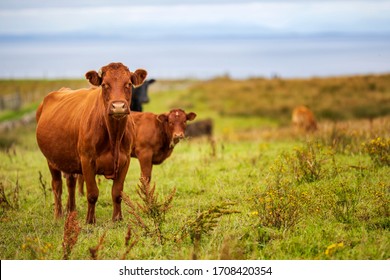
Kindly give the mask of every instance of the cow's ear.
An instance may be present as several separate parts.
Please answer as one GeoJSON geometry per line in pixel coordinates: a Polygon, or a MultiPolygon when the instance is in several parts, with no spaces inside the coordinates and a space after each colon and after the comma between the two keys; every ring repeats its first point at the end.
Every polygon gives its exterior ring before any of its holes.
{"type": "Polygon", "coordinates": [[[143,69],[138,69],[133,73],[131,73],[131,78],[130,78],[132,83],[134,87],[138,87],[142,85],[145,80],[147,75],[147,71],[143,69]]]}
{"type": "Polygon", "coordinates": [[[195,119],[197,115],[195,113],[191,112],[186,115],[188,121],[191,121],[195,119]]]}
{"type": "Polygon", "coordinates": [[[159,114],[161,115],[157,115],[157,120],[162,123],[168,120],[168,118],[167,114],[159,114]]]}
{"type": "Polygon", "coordinates": [[[102,81],[102,80],[101,76],[95,71],[94,70],[87,72],[85,75],[86,79],[93,85],[96,86],[100,86],[102,81]]]}

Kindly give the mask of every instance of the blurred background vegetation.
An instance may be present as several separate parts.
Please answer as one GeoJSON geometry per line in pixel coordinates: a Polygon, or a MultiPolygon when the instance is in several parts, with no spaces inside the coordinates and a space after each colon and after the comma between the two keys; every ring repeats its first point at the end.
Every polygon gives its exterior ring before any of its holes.
{"type": "MultiPolygon", "coordinates": [[[[390,114],[390,73],[381,75],[373,75],[321,78],[299,79],[288,79],[276,78],[272,79],[256,78],[241,80],[232,79],[226,76],[204,81],[185,80],[173,81],[159,81],[149,89],[151,94],[168,90],[180,90],[188,88],[176,102],[169,105],[176,107],[191,109],[195,108],[201,111],[211,111],[221,116],[248,117],[258,117],[276,120],[280,125],[289,124],[293,108],[299,105],[306,105],[313,111],[318,120],[324,120],[339,121],[352,119],[373,118],[384,116],[390,114]]],[[[88,82],[84,80],[0,80],[0,121],[18,118],[22,114],[34,110],[45,95],[64,86],[74,89],[88,87],[88,82]]],[[[152,105],[153,110],[156,106],[152,105]]]]}
{"type": "Polygon", "coordinates": [[[255,116],[276,119],[282,124],[289,123],[293,108],[299,105],[305,105],[311,109],[319,120],[328,120],[337,121],[350,119],[373,118],[390,114],[390,75],[374,75],[347,77],[299,79],[269,79],[255,78],[247,80],[233,80],[228,77],[219,78],[196,84],[177,105],[178,107],[185,106],[190,107],[192,102],[196,105],[200,100],[221,115],[234,116],[255,116]]]}

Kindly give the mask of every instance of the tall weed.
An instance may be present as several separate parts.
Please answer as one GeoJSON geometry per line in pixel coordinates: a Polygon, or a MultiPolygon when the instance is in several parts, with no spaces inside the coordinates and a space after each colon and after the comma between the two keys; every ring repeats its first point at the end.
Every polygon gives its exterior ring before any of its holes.
{"type": "Polygon", "coordinates": [[[138,185],[137,193],[142,202],[143,203],[133,202],[128,195],[122,192],[122,196],[125,203],[129,208],[128,211],[131,215],[130,223],[134,226],[141,229],[147,235],[156,237],[160,244],[163,244],[164,240],[163,229],[163,225],[165,221],[165,215],[172,206],[171,205],[176,191],[175,187],[171,192],[161,203],[158,198],[158,194],[156,191],[156,185],[151,186],[149,182],[141,179],[138,185]]]}
{"type": "Polygon", "coordinates": [[[361,199],[361,188],[360,184],[352,185],[345,182],[341,182],[336,188],[334,192],[334,196],[332,206],[332,212],[334,216],[339,222],[348,223],[353,223],[356,219],[357,208],[359,203],[361,199]]]}
{"type": "Polygon", "coordinates": [[[195,219],[191,219],[187,221],[181,229],[178,235],[175,239],[176,242],[182,241],[186,236],[190,236],[191,241],[194,247],[192,257],[194,259],[198,259],[200,248],[200,243],[203,236],[211,234],[211,233],[218,224],[219,219],[224,215],[228,215],[240,212],[228,208],[235,204],[225,202],[218,205],[212,207],[202,212],[198,213],[195,219]]]}

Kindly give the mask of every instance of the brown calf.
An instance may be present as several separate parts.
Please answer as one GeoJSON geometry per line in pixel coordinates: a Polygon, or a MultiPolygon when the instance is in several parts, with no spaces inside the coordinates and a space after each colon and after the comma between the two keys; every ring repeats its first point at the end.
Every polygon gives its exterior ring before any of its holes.
{"type": "Polygon", "coordinates": [[[141,169],[141,178],[148,182],[150,182],[152,170],[152,166],[160,164],[167,158],[170,156],[176,144],[185,137],[186,122],[194,120],[196,116],[194,112],[186,113],[180,109],[175,109],[167,113],[158,115],[151,113],[140,113],[132,112],[131,115],[135,125],[135,142],[130,156],[138,158],[141,169]]]}
{"type": "Polygon", "coordinates": [[[61,202],[62,188],[61,171],[68,174],[67,179],[69,195],[67,206],[68,211],[75,211],[75,194],[76,174],[83,174],[87,187],[88,214],[86,219],[87,223],[95,223],[95,205],[98,199],[99,192],[95,178],[96,174],[100,174],[113,181],[112,193],[113,207],[113,221],[122,219],[121,206],[121,194],[125,178],[130,162],[130,154],[133,143],[133,134],[132,127],[127,124],[129,114],[132,91],[132,86],[140,86],[146,78],[147,72],[141,68],[131,73],[127,67],[120,63],[112,63],[101,68],[101,72],[92,71],[86,72],[86,78],[97,88],[74,90],[68,90],[63,88],[46,96],[36,112],[37,123],[36,134],[38,145],[47,160],[52,177],[52,186],[55,203],[55,217],[62,217],[62,206],[61,202]]]}

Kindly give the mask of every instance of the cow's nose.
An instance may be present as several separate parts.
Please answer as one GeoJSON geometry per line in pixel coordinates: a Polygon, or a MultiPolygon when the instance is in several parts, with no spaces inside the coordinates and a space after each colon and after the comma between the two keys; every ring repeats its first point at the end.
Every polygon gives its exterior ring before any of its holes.
{"type": "Polygon", "coordinates": [[[125,102],[120,101],[116,101],[111,103],[111,107],[110,110],[111,114],[127,114],[129,113],[125,102]]]}
{"type": "Polygon", "coordinates": [[[183,139],[184,137],[184,133],[180,132],[181,133],[175,133],[173,134],[173,138],[178,139],[183,139]]]}

